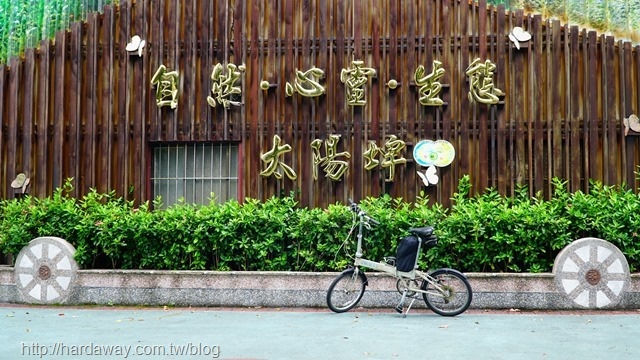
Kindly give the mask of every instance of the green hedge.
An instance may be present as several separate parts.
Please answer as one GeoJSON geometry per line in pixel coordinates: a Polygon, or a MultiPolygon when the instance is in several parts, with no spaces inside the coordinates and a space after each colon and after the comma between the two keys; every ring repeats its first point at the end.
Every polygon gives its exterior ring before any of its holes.
{"type": "MultiPolygon", "coordinates": [[[[56,236],[64,238],[76,247],[76,259],[82,268],[252,270],[273,271],[330,271],[344,269],[355,249],[355,240],[348,236],[352,218],[349,208],[343,204],[334,204],[325,208],[300,208],[293,196],[274,197],[263,203],[254,199],[201,206],[181,204],[162,210],[151,211],[152,203],[137,207],[112,193],[103,194],[93,191],[81,199],[67,197],[73,186],[69,181],[51,197],[42,199],[28,197],[0,202],[0,253],[16,255],[31,239],[41,236],[56,236]]],[[[529,197],[526,188],[518,189],[516,196],[507,198],[490,189],[471,198],[469,177],[465,176],[461,180],[451,208],[433,205],[423,195],[411,204],[387,195],[362,200],[361,206],[382,223],[369,231],[365,244],[366,258],[375,259],[394,254],[397,243],[410,227],[434,225],[440,241],[438,246],[424,253],[421,260],[424,268],[452,267],[469,272],[550,272],[557,253],[575,239],[588,236],[603,238],[618,246],[628,259],[632,272],[640,266],[640,242],[637,237],[640,226],[640,196],[622,186],[606,186],[592,181],[590,193],[568,193],[564,182],[555,179],[555,194],[550,200],[529,197]]]]}
{"type": "Polygon", "coordinates": [[[97,11],[102,12],[104,5],[118,5],[120,0],[0,0],[0,63],[8,63],[11,57],[21,55],[25,49],[38,47],[41,40],[53,39],[57,31],[66,30],[70,27],[70,23],[76,21],[84,21],[88,13],[97,11]]]}

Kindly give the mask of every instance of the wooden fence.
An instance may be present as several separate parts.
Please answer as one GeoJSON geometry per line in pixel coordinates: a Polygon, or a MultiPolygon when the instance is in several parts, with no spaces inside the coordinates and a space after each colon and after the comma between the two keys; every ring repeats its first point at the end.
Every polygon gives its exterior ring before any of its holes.
{"type": "Polygon", "coordinates": [[[490,186],[509,196],[521,184],[548,196],[552,191],[551,179],[557,177],[566,180],[570,191],[588,190],[588,179],[638,188],[635,173],[640,147],[633,130],[626,137],[622,119],[639,112],[640,47],[595,32],[536,16],[465,0],[388,1],[368,0],[250,0],[182,1],[161,0],[129,1],[88,16],[86,23],[73,23],[70,30],[0,67],[0,185],[0,198],[15,197],[11,182],[18,173],[24,172],[31,178],[30,194],[47,197],[68,178],[74,178],[74,196],[81,196],[93,188],[101,192],[112,190],[138,202],[153,198],[150,183],[153,145],[164,143],[227,142],[240,144],[240,197],[265,198],[294,190],[303,206],[324,206],[335,202],[388,193],[412,202],[422,190],[433,200],[448,205],[461,176],[469,174],[476,192],[490,186]],[[445,139],[453,144],[457,154],[452,164],[439,170],[439,185],[424,187],[416,172],[421,169],[413,160],[412,147],[423,139],[445,139]],[[350,152],[349,170],[339,182],[321,176],[314,181],[311,141],[328,138],[332,134],[341,135],[337,150],[350,152]],[[243,106],[213,107],[206,101],[212,90],[211,71],[216,64],[246,65],[240,82],[243,106]],[[380,146],[392,135],[407,143],[403,155],[409,162],[397,166],[394,182],[386,182],[380,167],[368,172],[363,155],[370,139],[380,146]],[[469,101],[470,83],[465,71],[474,58],[495,63],[494,85],[506,94],[497,105],[487,105],[469,101]],[[421,106],[413,72],[421,64],[430,73],[434,59],[440,61],[446,74],[441,78],[443,107],[421,106]],[[340,71],[350,67],[355,59],[377,72],[365,86],[366,106],[348,106],[340,71]],[[299,174],[295,180],[259,176],[265,165],[259,156],[271,149],[274,134],[293,149],[281,159],[299,174]],[[285,84],[294,80],[296,71],[314,67],[324,70],[325,95],[311,98],[285,95],[285,84]],[[177,108],[158,107],[151,81],[160,65],[179,73],[177,108]],[[531,33],[532,39],[517,49],[508,36],[516,25],[531,33]],[[133,35],[140,35],[147,43],[141,57],[124,49],[133,35]],[[396,89],[386,86],[392,78],[400,84],[396,89]],[[267,91],[260,88],[262,80],[271,84],[267,91]]]}

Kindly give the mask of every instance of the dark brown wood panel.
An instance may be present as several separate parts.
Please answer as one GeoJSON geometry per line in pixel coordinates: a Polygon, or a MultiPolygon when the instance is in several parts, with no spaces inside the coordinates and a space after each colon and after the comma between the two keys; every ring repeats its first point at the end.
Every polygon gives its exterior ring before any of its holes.
{"type": "Polygon", "coordinates": [[[475,193],[490,185],[510,196],[520,184],[550,196],[554,177],[565,178],[569,191],[588,190],[589,179],[615,184],[626,182],[637,191],[635,173],[640,152],[639,133],[624,130],[623,119],[640,112],[640,58],[638,45],[519,10],[507,13],[504,7],[466,0],[391,1],[287,0],[274,3],[256,0],[200,1],[126,0],[77,24],[0,68],[0,149],[2,156],[0,198],[14,197],[10,183],[19,171],[31,176],[30,193],[39,196],[49,195],[68,178],[74,178],[74,196],[83,196],[92,188],[115,192],[139,203],[151,199],[152,146],[163,143],[229,142],[240,144],[238,196],[265,199],[275,195],[295,193],[302,205],[324,207],[337,201],[389,194],[412,202],[423,189],[431,200],[448,206],[461,176],[470,175],[475,193]],[[438,169],[439,185],[425,187],[417,175],[412,149],[422,139],[444,139],[453,143],[457,156],[451,165],[438,169]],[[206,99],[211,94],[213,66],[231,64],[247,66],[241,78],[242,106],[228,108],[209,106],[206,99]],[[315,138],[325,142],[331,134],[341,135],[336,151],[349,151],[349,170],[340,181],[329,180],[320,167],[314,181],[311,143],[315,138]],[[500,103],[490,106],[469,102],[469,79],[464,70],[477,58],[495,63],[494,86],[506,92],[500,103]],[[385,168],[365,170],[363,154],[370,140],[381,148],[392,134],[404,141],[407,164],[396,165],[394,182],[385,182],[385,168]],[[422,107],[413,74],[419,64],[431,72],[434,60],[442,61],[445,72],[440,95],[446,104],[441,107],[422,107]],[[346,86],[340,79],[341,70],[351,68],[353,60],[361,60],[377,74],[365,84],[366,106],[354,107],[347,105],[346,86]],[[295,70],[305,70],[315,66],[323,70],[326,93],[316,98],[285,96],[285,83],[295,81],[295,70]],[[264,164],[259,155],[272,149],[275,134],[293,149],[280,159],[296,171],[298,179],[259,176],[264,164]],[[151,79],[161,65],[179,73],[178,108],[158,107],[151,79]],[[534,36],[519,49],[509,40],[509,33],[517,25],[534,36]],[[148,41],[141,57],[124,49],[134,34],[148,41]],[[395,90],[386,86],[392,78],[400,83],[395,90]],[[258,86],[263,79],[272,85],[265,91],[258,86]]]}

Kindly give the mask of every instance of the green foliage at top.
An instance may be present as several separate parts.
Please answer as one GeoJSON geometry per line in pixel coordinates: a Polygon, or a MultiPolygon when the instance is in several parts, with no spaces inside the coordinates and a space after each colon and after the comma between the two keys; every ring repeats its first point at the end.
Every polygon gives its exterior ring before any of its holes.
{"type": "MultiPolygon", "coordinates": [[[[273,197],[264,202],[253,199],[201,206],[180,203],[158,211],[159,199],[153,204],[146,203],[139,207],[110,193],[103,194],[92,191],[81,199],[68,197],[73,188],[70,180],[50,197],[42,199],[31,197],[0,201],[0,253],[16,255],[29,241],[40,236],[55,236],[67,239],[76,249],[76,259],[82,268],[205,270],[304,271],[331,271],[343,269],[354,260],[356,238],[350,231],[352,214],[348,206],[338,203],[323,208],[301,209],[293,196],[273,197]]],[[[626,256],[632,272],[640,269],[640,196],[624,186],[608,186],[592,181],[589,192],[567,193],[566,182],[554,179],[555,192],[550,200],[528,196],[528,190],[522,186],[513,197],[500,196],[493,188],[471,197],[470,177],[463,176],[450,208],[429,204],[428,198],[422,194],[413,204],[387,195],[363,199],[359,205],[381,224],[367,231],[363,244],[366,259],[380,260],[385,256],[394,255],[398,243],[411,227],[434,225],[439,245],[424,252],[420,261],[422,268],[452,267],[467,272],[551,272],[556,255],[572,241],[584,237],[602,238],[616,245],[626,256]]]]}
{"type": "Polygon", "coordinates": [[[56,32],[68,29],[72,21],[84,21],[88,13],[102,10],[105,5],[119,4],[119,0],[0,0],[0,63],[7,63],[11,57],[21,55],[26,48],[36,48],[40,41],[54,38],[56,32]]]}
{"type": "MultiPolygon", "coordinates": [[[[102,10],[105,5],[118,5],[121,0],[0,0],[0,63],[7,63],[11,57],[21,55],[26,48],[34,48],[43,40],[52,39],[57,31],[68,29],[72,21],[84,21],[88,13],[102,10]]],[[[623,34],[640,31],[640,2],[635,0],[486,0],[489,5],[504,5],[508,9],[526,9],[530,11],[539,12],[549,16],[555,16],[575,24],[593,27],[598,30],[618,32],[623,34]]]]}
{"type": "Polygon", "coordinates": [[[489,5],[503,5],[508,9],[523,9],[537,13],[541,13],[547,16],[559,18],[572,24],[589,27],[599,31],[612,32],[622,37],[640,31],[640,2],[636,0],[486,0],[489,5]]]}

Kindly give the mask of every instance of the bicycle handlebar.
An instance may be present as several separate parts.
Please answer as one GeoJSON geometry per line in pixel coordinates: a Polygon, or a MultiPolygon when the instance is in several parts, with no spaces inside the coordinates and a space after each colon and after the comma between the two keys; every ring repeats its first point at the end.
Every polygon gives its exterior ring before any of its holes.
{"type": "Polygon", "coordinates": [[[381,223],[376,220],[368,216],[365,217],[368,219],[369,223],[370,222],[377,226],[380,225],[380,224],[381,223]]]}
{"type": "Polygon", "coordinates": [[[360,209],[358,205],[354,203],[352,199],[348,199],[351,209],[352,212],[357,213],[367,220],[367,222],[369,222],[377,226],[380,225],[380,222],[368,216],[364,210],[360,209]]]}

